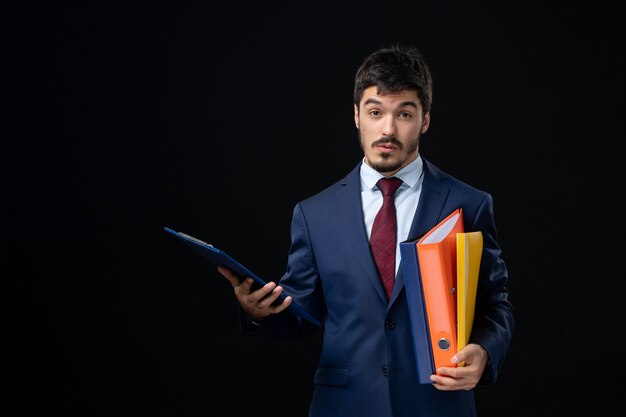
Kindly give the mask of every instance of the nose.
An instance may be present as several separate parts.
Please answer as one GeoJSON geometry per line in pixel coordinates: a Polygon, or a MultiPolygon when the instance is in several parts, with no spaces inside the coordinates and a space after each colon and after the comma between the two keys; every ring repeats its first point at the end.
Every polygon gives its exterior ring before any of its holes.
{"type": "Polygon", "coordinates": [[[382,119],[382,130],[381,132],[382,136],[395,136],[395,121],[394,117],[390,114],[388,115],[382,119]]]}

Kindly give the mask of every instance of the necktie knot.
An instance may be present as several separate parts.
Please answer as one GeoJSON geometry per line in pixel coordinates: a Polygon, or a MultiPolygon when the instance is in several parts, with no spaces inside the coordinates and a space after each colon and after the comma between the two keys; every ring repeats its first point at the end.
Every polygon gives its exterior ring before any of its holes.
{"type": "Polygon", "coordinates": [[[389,196],[393,196],[402,183],[402,180],[396,177],[392,177],[388,178],[383,176],[377,183],[378,186],[381,191],[382,195],[386,197],[389,196]]]}

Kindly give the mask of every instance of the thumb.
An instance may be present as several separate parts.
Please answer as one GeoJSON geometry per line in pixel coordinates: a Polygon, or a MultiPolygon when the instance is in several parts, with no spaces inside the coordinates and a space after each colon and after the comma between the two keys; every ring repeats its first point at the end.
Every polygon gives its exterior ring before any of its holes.
{"type": "Polygon", "coordinates": [[[458,364],[460,366],[464,366],[465,361],[467,360],[469,355],[468,352],[468,348],[466,345],[464,348],[459,351],[451,358],[451,362],[454,364],[458,364]]]}

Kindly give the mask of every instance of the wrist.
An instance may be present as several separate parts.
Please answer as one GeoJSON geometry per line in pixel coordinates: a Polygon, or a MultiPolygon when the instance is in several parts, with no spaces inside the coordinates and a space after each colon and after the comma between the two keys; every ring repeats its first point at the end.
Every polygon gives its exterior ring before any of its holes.
{"type": "Polygon", "coordinates": [[[266,319],[264,318],[254,318],[248,315],[246,315],[246,317],[247,321],[255,326],[259,327],[262,326],[266,319]]]}

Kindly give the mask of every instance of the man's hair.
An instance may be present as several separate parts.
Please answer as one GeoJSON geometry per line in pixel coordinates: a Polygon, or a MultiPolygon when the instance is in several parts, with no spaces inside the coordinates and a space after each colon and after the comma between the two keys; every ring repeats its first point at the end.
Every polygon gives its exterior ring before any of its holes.
{"type": "Polygon", "coordinates": [[[368,56],[356,72],[354,90],[354,102],[358,107],[365,89],[374,86],[378,87],[378,94],[396,93],[403,90],[415,90],[422,104],[424,113],[430,112],[432,101],[432,80],[429,68],[420,52],[415,47],[394,45],[376,51],[368,56]]]}

